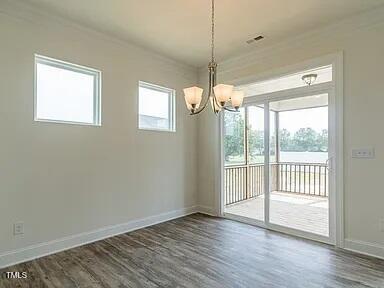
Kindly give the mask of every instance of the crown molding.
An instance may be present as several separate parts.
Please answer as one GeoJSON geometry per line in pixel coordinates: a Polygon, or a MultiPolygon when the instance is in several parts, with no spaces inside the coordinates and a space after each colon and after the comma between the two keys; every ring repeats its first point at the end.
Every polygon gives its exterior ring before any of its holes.
{"type": "Polygon", "coordinates": [[[197,75],[198,70],[197,68],[171,58],[164,55],[147,47],[141,46],[128,40],[106,32],[100,31],[62,16],[55,14],[43,9],[40,9],[34,5],[20,0],[0,0],[0,15],[7,16],[12,18],[21,20],[45,27],[50,27],[54,25],[60,25],[74,30],[81,33],[81,32],[111,43],[134,50],[138,53],[143,54],[156,60],[177,68],[184,72],[197,75]]]}
{"type": "MultiPolygon", "coordinates": [[[[384,7],[379,8],[355,15],[318,29],[314,30],[308,32],[278,43],[260,48],[251,52],[242,54],[219,62],[219,69],[218,74],[226,73],[231,71],[248,67],[256,64],[264,58],[272,56],[288,49],[293,49],[297,47],[302,47],[304,43],[311,45],[318,43],[331,35],[333,38],[341,36],[346,36],[357,31],[357,30],[370,28],[384,23],[384,7]]],[[[59,15],[50,13],[45,10],[39,9],[32,4],[19,0],[2,0],[0,3],[0,14],[33,22],[40,25],[50,23],[60,24],[78,31],[87,33],[113,43],[136,50],[139,53],[143,53],[157,60],[179,68],[182,71],[199,75],[204,74],[208,71],[205,66],[197,68],[170,58],[158,52],[131,42],[114,35],[94,29],[90,27],[68,19],[59,15]]]]}
{"type": "MultiPolygon", "coordinates": [[[[247,53],[227,59],[218,63],[218,74],[222,74],[228,72],[248,67],[256,64],[265,58],[270,57],[287,50],[303,47],[303,45],[315,45],[324,41],[324,39],[329,38],[345,37],[363,29],[367,29],[382,25],[384,24],[384,6],[377,9],[372,10],[349,17],[337,22],[328,25],[291,38],[272,45],[269,45],[247,53]]],[[[205,74],[207,70],[206,67],[200,67],[198,75],[205,74]]]]}

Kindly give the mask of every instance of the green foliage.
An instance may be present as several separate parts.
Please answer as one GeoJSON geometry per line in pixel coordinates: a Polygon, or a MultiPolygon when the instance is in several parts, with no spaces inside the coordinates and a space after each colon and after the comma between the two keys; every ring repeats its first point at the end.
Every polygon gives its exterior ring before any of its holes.
{"type": "MultiPolygon", "coordinates": [[[[280,130],[279,139],[280,137],[280,151],[306,152],[328,152],[328,130],[324,129],[319,133],[308,127],[306,128],[301,128],[292,135],[287,129],[280,130]]],[[[245,124],[243,114],[239,113],[225,113],[225,137],[224,142],[225,156],[225,160],[229,161],[231,156],[242,160],[244,156],[244,126],[245,124]]],[[[249,129],[248,135],[249,141],[249,148],[250,156],[253,160],[259,155],[263,155],[264,151],[264,131],[249,129]]],[[[276,143],[275,135],[271,135],[271,143],[276,143]]],[[[274,145],[271,145],[271,154],[274,155],[275,151],[274,145]]]]}
{"type": "Polygon", "coordinates": [[[318,151],[325,152],[329,151],[328,150],[328,130],[324,128],[320,134],[318,134],[317,141],[317,145],[318,151]]]}
{"type": "Polygon", "coordinates": [[[294,151],[298,151],[302,152],[309,151],[313,151],[317,149],[315,148],[316,144],[317,132],[310,128],[300,128],[299,130],[295,132],[293,139],[294,151]]]}
{"type": "Polygon", "coordinates": [[[328,152],[328,130],[324,129],[320,134],[311,128],[307,127],[308,128],[301,128],[297,131],[292,136],[288,130],[284,129],[280,131],[280,143],[281,151],[309,152],[328,152]]]}
{"type": "Polygon", "coordinates": [[[225,160],[229,162],[229,157],[238,156],[244,156],[244,124],[245,126],[243,115],[242,113],[224,113],[225,133],[224,145],[225,153],[225,160]]]}
{"type": "Polygon", "coordinates": [[[250,155],[252,158],[258,155],[262,155],[264,151],[264,131],[250,129],[248,134],[249,142],[249,149],[250,155]]]}
{"type": "Polygon", "coordinates": [[[290,132],[286,129],[282,129],[280,132],[280,146],[281,150],[285,151],[289,151],[291,148],[291,136],[290,132]]]}

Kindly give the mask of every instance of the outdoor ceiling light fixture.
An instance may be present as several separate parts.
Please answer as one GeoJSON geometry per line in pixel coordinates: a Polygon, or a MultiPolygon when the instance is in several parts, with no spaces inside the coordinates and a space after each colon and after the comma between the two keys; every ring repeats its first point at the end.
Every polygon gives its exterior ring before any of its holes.
{"type": "Polygon", "coordinates": [[[309,86],[313,84],[316,80],[317,78],[317,74],[306,74],[308,75],[303,75],[302,78],[303,82],[309,86]]]}
{"type": "Polygon", "coordinates": [[[212,0],[211,21],[211,60],[208,65],[209,77],[207,98],[202,102],[203,89],[195,86],[183,89],[187,108],[192,116],[198,114],[204,110],[210,101],[213,112],[216,114],[223,110],[234,112],[238,112],[243,101],[244,95],[244,91],[235,91],[233,85],[220,84],[216,84],[217,66],[214,55],[214,32],[215,24],[214,13],[215,11],[214,0],[212,0]],[[231,103],[232,109],[227,107],[229,102],[231,103]]]}

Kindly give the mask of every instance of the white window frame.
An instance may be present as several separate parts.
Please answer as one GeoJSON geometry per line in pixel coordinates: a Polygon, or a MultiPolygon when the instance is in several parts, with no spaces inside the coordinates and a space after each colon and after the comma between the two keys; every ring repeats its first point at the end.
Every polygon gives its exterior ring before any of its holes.
{"type": "Polygon", "coordinates": [[[82,125],[95,126],[101,126],[101,71],[95,69],[80,65],[44,56],[35,54],[34,81],[34,121],[39,122],[57,123],[68,124],[82,125]],[[93,104],[93,123],[86,122],[74,121],[60,120],[39,118],[37,115],[37,64],[42,64],[66,70],[80,73],[89,75],[94,77],[93,90],[94,91],[93,96],[94,99],[93,104]]]}
{"type": "Polygon", "coordinates": [[[139,81],[138,88],[142,87],[143,88],[144,88],[161,92],[166,93],[169,95],[169,99],[168,104],[169,105],[168,110],[169,128],[166,129],[156,128],[140,127],[140,93],[139,88],[138,90],[137,97],[137,108],[138,114],[137,112],[138,118],[137,117],[138,123],[138,129],[141,130],[153,131],[168,132],[176,132],[176,93],[175,89],[165,87],[143,81],[139,81]]]}

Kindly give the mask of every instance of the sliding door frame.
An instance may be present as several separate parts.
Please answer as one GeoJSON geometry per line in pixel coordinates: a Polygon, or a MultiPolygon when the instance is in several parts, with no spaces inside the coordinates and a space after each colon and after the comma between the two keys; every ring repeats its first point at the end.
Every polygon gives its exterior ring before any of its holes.
{"type": "Polygon", "coordinates": [[[222,138],[224,134],[223,128],[224,119],[223,115],[220,116],[219,127],[219,167],[217,176],[218,184],[217,207],[218,215],[224,217],[269,229],[291,234],[297,236],[331,244],[340,248],[344,248],[344,209],[343,201],[344,197],[343,172],[343,54],[340,52],[287,67],[272,71],[258,77],[250,77],[238,80],[231,83],[237,86],[269,79],[277,78],[282,76],[309,69],[327,65],[332,65],[333,71],[332,81],[307,87],[301,87],[254,96],[248,97],[244,100],[244,106],[258,105],[263,104],[265,108],[264,119],[264,130],[265,136],[264,140],[265,150],[264,166],[265,172],[264,190],[265,196],[264,202],[265,216],[265,221],[261,221],[231,214],[225,213],[224,208],[224,151],[222,138]],[[269,161],[269,113],[269,103],[275,101],[318,95],[324,93],[328,93],[329,135],[330,133],[329,151],[330,159],[329,164],[332,171],[329,184],[331,192],[329,196],[329,237],[322,236],[307,232],[289,228],[274,224],[269,222],[269,191],[270,187],[269,178],[269,161]]]}

